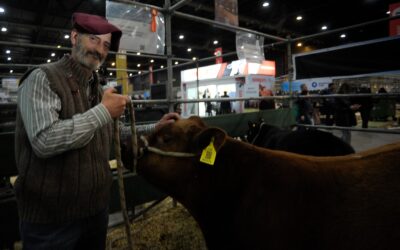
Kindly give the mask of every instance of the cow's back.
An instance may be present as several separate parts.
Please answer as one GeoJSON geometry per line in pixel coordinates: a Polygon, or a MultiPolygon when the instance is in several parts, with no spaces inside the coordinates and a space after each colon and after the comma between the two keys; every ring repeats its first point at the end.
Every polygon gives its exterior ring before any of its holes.
{"type": "Polygon", "coordinates": [[[320,156],[337,156],[351,154],[355,152],[353,148],[347,143],[342,140],[331,133],[326,132],[317,130],[298,130],[288,133],[280,138],[275,149],[307,155],[320,156]]]}
{"type": "Polygon", "coordinates": [[[331,133],[314,129],[292,131],[284,129],[262,122],[258,124],[249,122],[249,141],[254,145],[270,149],[287,151],[300,154],[316,156],[335,156],[346,155],[354,153],[355,151],[351,145],[345,142],[331,133]]]}
{"type": "MultiPolygon", "coordinates": [[[[274,210],[277,216],[286,216],[281,213],[291,213],[291,219],[276,225],[282,233],[269,239],[274,245],[289,246],[285,241],[291,239],[300,241],[296,249],[400,249],[400,179],[400,144],[387,146],[362,153],[338,157],[314,157],[293,155],[283,152],[276,152],[278,162],[285,162],[286,165],[278,176],[282,176],[281,181],[285,182],[285,189],[278,190],[284,200],[293,200],[293,202],[283,201],[288,203],[282,208],[278,207],[274,210]],[[283,224],[288,230],[283,229],[278,225],[283,224]]],[[[270,249],[281,249],[278,247],[270,249]]]]}

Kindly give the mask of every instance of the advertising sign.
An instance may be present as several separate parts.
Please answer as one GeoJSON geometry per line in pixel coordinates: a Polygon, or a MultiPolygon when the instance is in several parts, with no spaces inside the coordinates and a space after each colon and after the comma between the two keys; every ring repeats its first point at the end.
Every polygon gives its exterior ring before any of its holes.
{"type": "Polygon", "coordinates": [[[158,12],[155,13],[151,8],[131,4],[127,4],[108,1],[106,3],[106,18],[114,25],[121,29],[123,34],[120,41],[119,49],[129,51],[134,51],[155,54],[164,54],[165,43],[164,39],[165,35],[164,17],[162,13],[158,12]]]}
{"type": "Polygon", "coordinates": [[[215,19],[216,21],[228,24],[235,26],[238,26],[238,9],[237,0],[215,0],[215,19]]]}
{"type": "MultiPolygon", "coordinates": [[[[400,35],[400,19],[393,19],[395,20],[391,20],[389,26],[390,24],[390,36],[395,36],[400,35]]],[[[389,4],[390,15],[393,16],[400,16],[400,3],[389,4]]]]}

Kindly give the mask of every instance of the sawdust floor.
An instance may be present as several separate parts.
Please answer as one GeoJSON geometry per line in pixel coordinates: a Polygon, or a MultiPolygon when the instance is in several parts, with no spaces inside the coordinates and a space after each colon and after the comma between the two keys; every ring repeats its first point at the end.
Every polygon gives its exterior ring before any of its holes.
{"type": "MultiPolygon", "coordinates": [[[[169,197],[161,202],[146,213],[145,216],[141,216],[134,221],[131,228],[134,250],[144,249],[159,250],[157,249],[174,250],[182,249],[187,250],[207,250],[203,236],[197,224],[185,208],[180,203],[175,208],[172,203],[172,199],[169,197]]],[[[121,225],[117,227],[108,230],[106,250],[117,249],[128,249],[127,240],[125,233],[125,226],[121,225]]]]}

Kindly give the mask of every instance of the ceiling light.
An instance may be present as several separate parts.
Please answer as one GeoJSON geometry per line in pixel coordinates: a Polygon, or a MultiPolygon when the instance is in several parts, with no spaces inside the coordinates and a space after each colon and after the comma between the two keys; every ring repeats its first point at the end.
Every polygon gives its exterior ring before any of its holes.
{"type": "Polygon", "coordinates": [[[113,62],[112,61],[111,66],[115,66],[115,62],[113,62]]]}
{"type": "Polygon", "coordinates": [[[162,69],[165,67],[162,65],[159,67],[162,69]]]}
{"type": "Polygon", "coordinates": [[[142,72],[140,71],[138,72],[139,76],[142,72]]]}
{"type": "Polygon", "coordinates": [[[0,13],[5,13],[5,9],[2,7],[0,7],[0,13]]]}
{"type": "Polygon", "coordinates": [[[13,73],[13,70],[8,71],[11,73],[13,73]]]}
{"type": "Polygon", "coordinates": [[[342,34],[341,33],[340,38],[346,38],[346,34],[342,34]]]}
{"type": "Polygon", "coordinates": [[[321,30],[327,30],[327,26],[325,25],[321,27],[321,30]]]}
{"type": "Polygon", "coordinates": [[[193,50],[190,48],[188,48],[187,51],[190,52],[193,50]]]}
{"type": "Polygon", "coordinates": [[[47,63],[50,63],[51,61],[51,59],[47,59],[47,63]]]}
{"type": "Polygon", "coordinates": [[[10,61],[13,59],[10,57],[8,57],[7,60],[10,61]]]}
{"type": "Polygon", "coordinates": [[[69,39],[70,37],[67,33],[65,36],[64,34],[64,39],[69,39]]]}
{"type": "Polygon", "coordinates": [[[392,13],[389,11],[387,11],[386,14],[389,15],[392,13]]]}
{"type": "Polygon", "coordinates": [[[150,63],[154,63],[154,59],[152,59],[151,58],[150,63]]]}
{"type": "Polygon", "coordinates": [[[179,64],[179,62],[177,61],[175,61],[175,65],[179,64]]]}
{"type": "Polygon", "coordinates": [[[6,27],[2,27],[1,30],[2,32],[6,32],[7,30],[7,28],[6,27]]]}
{"type": "Polygon", "coordinates": [[[5,52],[6,54],[10,54],[12,52],[10,50],[6,50],[5,52]]]}
{"type": "Polygon", "coordinates": [[[218,43],[218,40],[214,40],[213,43],[215,45],[219,44],[218,43]]]}
{"type": "Polygon", "coordinates": [[[265,2],[261,5],[264,7],[267,7],[271,4],[269,2],[265,2]]]}
{"type": "Polygon", "coordinates": [[[134,75],[131,73],[129,73],[129,76],[132,77],[134,75]]]}
{"type": "Polygon", "coordinates": [[[302,20],[304,18],[301,16],[297,16],[296,19],[298,21],[302,20]]]}
{"type": "Polygon", "coordinates": [[[51,57],[55,57],[55,53],[53,53],[55,52],[51,53],[51,57]]]}
{"type": "Polygon", "coordinates": [[[302,43],[298,42],[300,43],[297,43],[297,47],[302,47],[302,43]]]}
{"type": "Polygon", "coordinates": [[[141,53],[139,52],[137,52],[137,55],[141,55],[141,53]]]}
{"type": "Polygon", "coordinates": [[[180,34],[182,35],[179,35],[179,39],[181,40],[184,39],[184,35],[180,34]]]}
{"type": "Polygon", "coordinates": [[[110,71],[109,76],[112,76],[114,74],[111,72],[110,71]]]}
{"type": "Polygon", "coordinates": [[[61,48],[61,45],[57,45],[57,48],[61,48]]]}
{"type": "Polygon", "coordinates": [[[195,57],[192,58],[193,62],[194,61],[198,59],[195,57]]]}
{"type": "Polygon", "coordinates": [[[140,67],[141,65],[142,64],[137,64],[137,67],[140,67]]]}

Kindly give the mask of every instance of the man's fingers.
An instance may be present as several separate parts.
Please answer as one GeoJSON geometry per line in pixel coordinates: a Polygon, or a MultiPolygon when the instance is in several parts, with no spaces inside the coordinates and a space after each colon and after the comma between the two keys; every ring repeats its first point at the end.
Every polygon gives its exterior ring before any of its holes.
{"type": "Polygon", "coordinates": [[[180,115],[178,113],[170,112],[172,113],[165,114],[163,118],[165,120],[178,120],[180,119],[180,115]]]}
{"type": "Polygon", "coordinates": [[[115,88],[111,87],[106,89],[103,91],[106,93],[116,93],[117,91],[115,88]]]}

